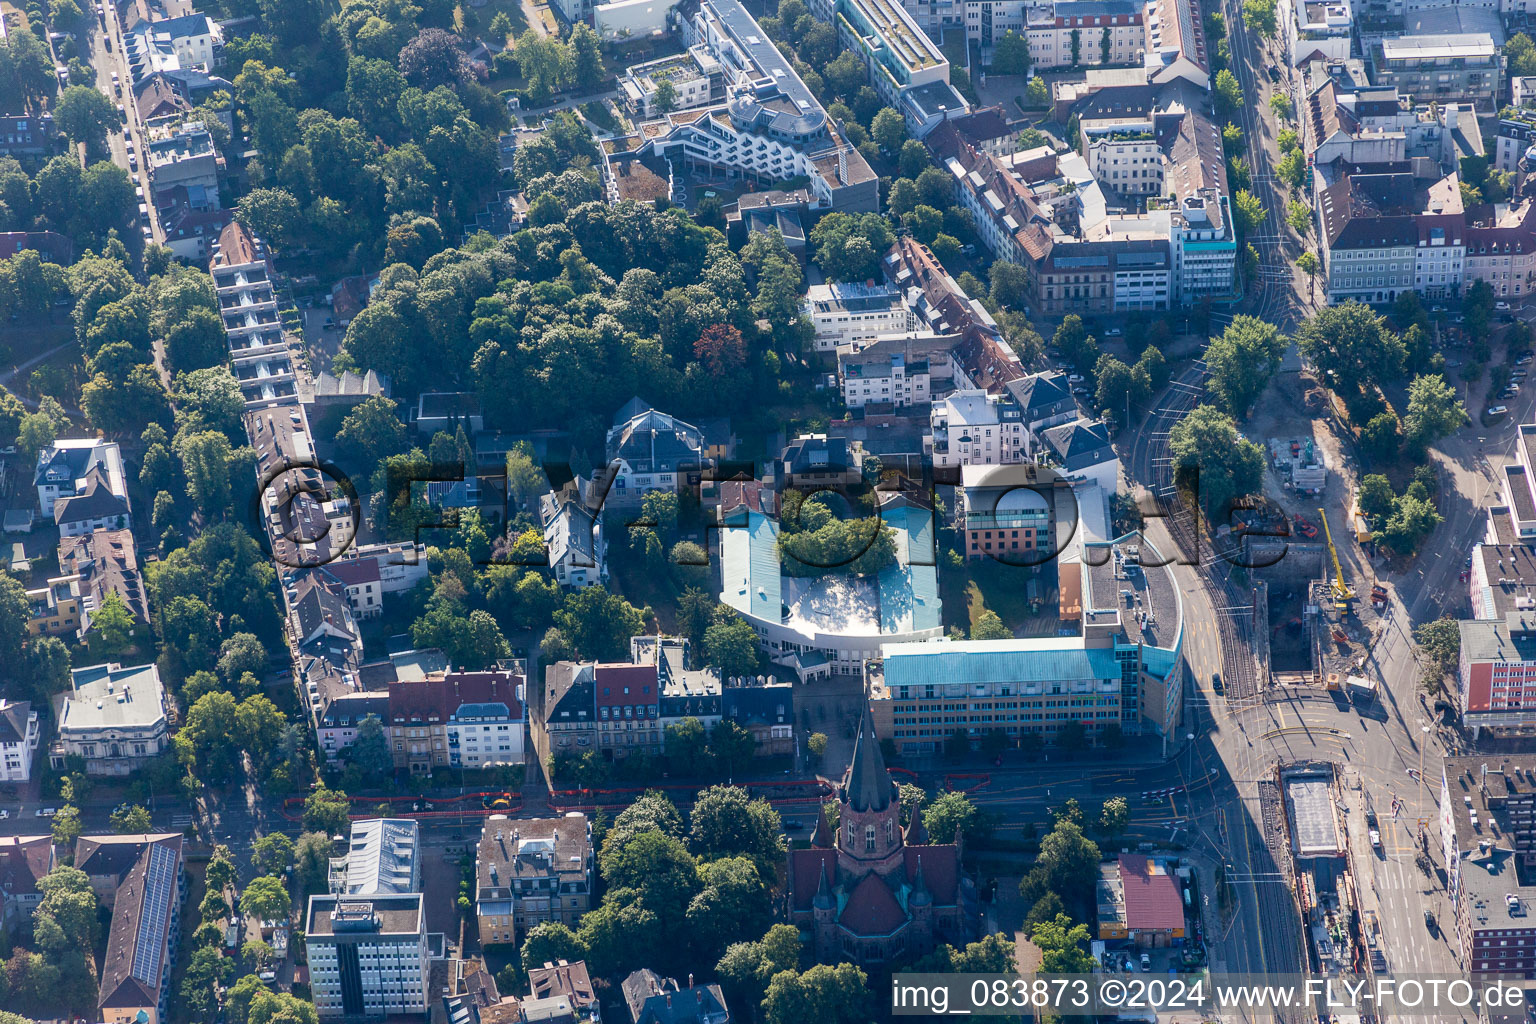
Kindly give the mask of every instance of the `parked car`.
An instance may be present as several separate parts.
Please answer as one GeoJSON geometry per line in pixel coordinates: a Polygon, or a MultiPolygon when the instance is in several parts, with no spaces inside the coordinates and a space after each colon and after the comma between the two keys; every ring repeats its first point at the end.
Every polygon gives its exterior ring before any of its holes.
{"type": "Polygon", "coordinates": [[[1373,828],[1369,830],[1369,836],[1372,847],[1379,852],[1382,847],[1379,830],[1373,828]]]}
{"type": "Polygon", "coordinates": [[[57,809],[53,807],[44,807],[38,809],[35,813],[35,817],[48,818],[53,818],[57,813],[57,809]]]}
{"type": "Polygon", "coordinates": [[[1497,405],[1488,408],[1487,413],[1488,416],[1496,416],[1505,414],[1508,411],[1507,406],[1501,405],[1497,405]]]}
{"type": "Polygon", "coordinates": [[[10,815],[9,809],[0,809],[0,820],[4,820],[9,819],[10,815]]]}
{"type": "Polygon", "coordinates": [[[1150,954],[1143,952],[1140,956],[1140,964],[1142,972],[1151,972],[1151,963],[1150,954]]]}
{"type": "Polygon", "coordinates": [[[1123,328],[1119,327],[1109,327],[1104,333],[1106,337],[1118,337],[1124,334],[1123,328]]]}
{"type": "Polygon", "coordinates": [[[1069,374],[1068,379],[1069,384],[1074,385],[1081,384],[1084,380],[1084,376],[1074,373],[1073,374],[1069,374]]]}
{"type": "Polygon", "coordinates": [[[1511,309],[1511,307],[1509,303],[1505,301],[1499,301],[1495,303],[1494,309],[1497,311],[1507,311],[1511,309]]]}

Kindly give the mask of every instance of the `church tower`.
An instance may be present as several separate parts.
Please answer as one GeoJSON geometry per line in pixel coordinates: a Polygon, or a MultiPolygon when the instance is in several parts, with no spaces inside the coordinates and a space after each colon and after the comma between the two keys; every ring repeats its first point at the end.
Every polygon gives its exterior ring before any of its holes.
{"type": "Polygon", "coordinates": [[[839,793],[838,859],[841,870],[855,880],[871,873],[886,875],[903,864],[903,837],[899,822],[900,810],[897,787],[886,767],[867,710],[860,724],[852,760],[839,793]]]}

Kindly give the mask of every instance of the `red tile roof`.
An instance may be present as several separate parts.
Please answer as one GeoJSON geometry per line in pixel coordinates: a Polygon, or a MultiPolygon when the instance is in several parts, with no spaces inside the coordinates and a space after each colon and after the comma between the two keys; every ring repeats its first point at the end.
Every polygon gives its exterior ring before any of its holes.
{"type": "Polygon", "coordinates": [[[522,678],[509,672],[486,671],[482,672],[457,672],[420,680],[397,680],[389,684],[389,714],[391,723],[402,724],[413,722],[446,722],[463,704],[480,704],[498,702],[506,705],[512,718],[520,718],[524,710],[517,694],[517,688],[522,678]]]}
{"type": "Polygon", "coordinates": [[[908,846],[904,848],[906,875],[908,879],[915,879],[918,858],[921,857],[925,883],[936,905],[944,906],[956,904],[958,900],[960,871],[959,873],[959,848],[953,844],[908,846]]]}
{"type": "Polygon", "coordinates": [[[596,707],[610,706],[651,705],[658,703],[659,691],[656,666],[652,665],[635,666],[627,663],[599,664],[595,666],[596,707]]]}
{"type": "Polygon", "coordinates": [[[856,935],[869,936],[888,935],[898,930],[906,923],[907,917],[888,885],[877,874],[869,874],[862,879],[849,896],[840,920],[841,925],[856,935]]]}
{"type": "Polygon", "coordinates": [[[792,849],[789,864],[790,872],[789,887],[793,910],[803,911],[810,910],[819,885],[818,870],[826,875],[830,881],[836,877],[837,851],[833,849],[792,849]]]}
{"type": "Polygon", "coordinates": [[[1126,924],[1131,931],[1153,931],[1182,929],[1185,923],[1182,899],[1175,878],[1165,873],[1152,874],[1149,858],[1138,855],[1121,855],[1119,861],[1124,893],[1126,924]]]}

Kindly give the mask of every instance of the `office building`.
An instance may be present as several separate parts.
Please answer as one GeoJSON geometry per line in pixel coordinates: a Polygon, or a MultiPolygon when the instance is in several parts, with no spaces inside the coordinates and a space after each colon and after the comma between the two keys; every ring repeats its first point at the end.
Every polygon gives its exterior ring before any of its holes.
{"type": "Polygon", "coordinates": [[[429,962],[421,894],[417,893],[350,895],[311,895],[305,920],[305,934],[312,996],[319,1019],[352,1018],[380,1018],[407,1014],[425,1018],[428,1008],[427,987],[429,962]]]}

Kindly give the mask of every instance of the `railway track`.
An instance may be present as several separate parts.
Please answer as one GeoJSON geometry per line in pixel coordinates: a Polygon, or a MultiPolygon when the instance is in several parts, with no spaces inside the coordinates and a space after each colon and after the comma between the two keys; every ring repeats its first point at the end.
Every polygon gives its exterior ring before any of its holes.
{"type": "Polygon", "coordinates": [[[1151,492],[1184,559],[1198,566],[1200,579],[1209,591],[1216,608],[1223,663],[1223,678],[1230,700],[1256,699],[1261,695],[1252,654],[1252,620],[1232,610],[1252,603],[1231,580],[1230,566],[1202,545],[1198,520],[1193,511],[1187,508],[1175,486],[1168,434],[1197,404],[1208,374],[1202,362],[1169,384],[1161,403],[1138,436],[1133,452],[1133,465],[1151,492]]]}

